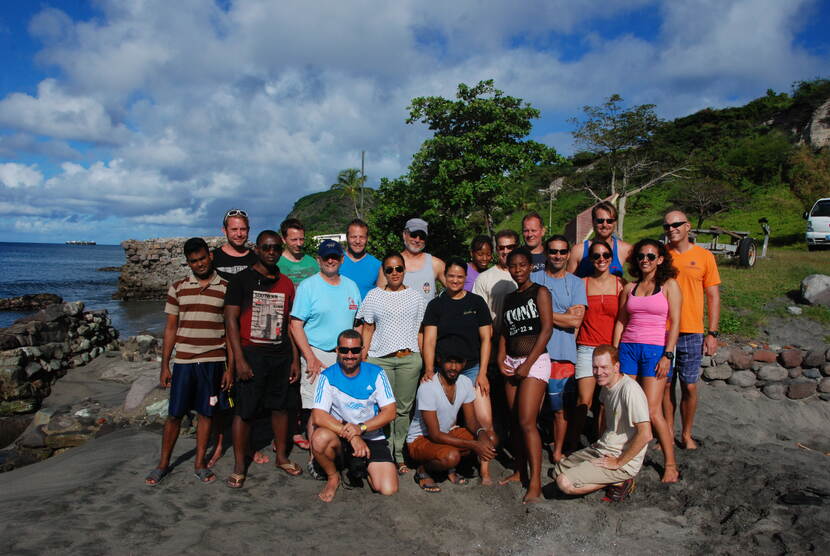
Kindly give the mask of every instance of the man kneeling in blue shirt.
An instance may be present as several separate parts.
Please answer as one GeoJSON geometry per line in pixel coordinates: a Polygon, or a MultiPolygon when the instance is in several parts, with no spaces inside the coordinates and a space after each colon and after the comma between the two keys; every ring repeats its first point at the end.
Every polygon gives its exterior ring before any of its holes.
{"type": "Polygon", "coordinates": [[[367,463],[368,481],[373,490],[384,495],[392,495],[398,490],[398,477],[392,456],[382,429],[396,417],[396,406],[390,383],[383,369],[378,366],[361,361],[362,338],[359,332],[349,329],[340,333],[337,340],[337,362],[321,373],[314,396],[312,414],[316,428],[311,438],[312,455],[327,475],[327,483],[318,496],[324,502],[332,501],[341,482],[336,459],[340,461],[342,468],[354,471],[362,467],[360,463],[367,463]]]}

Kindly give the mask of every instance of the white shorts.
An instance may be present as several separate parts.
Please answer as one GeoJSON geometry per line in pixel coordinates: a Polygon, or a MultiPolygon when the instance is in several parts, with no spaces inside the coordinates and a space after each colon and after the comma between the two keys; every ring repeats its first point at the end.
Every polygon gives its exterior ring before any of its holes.
{"type": "Polygon", "coordinates": [[[577,358],[575,366],[575,379],[593,377],[592,364],[592,359],[593,353],[597,346],[579,345],[577,347],[577,358]]]}
{"type": "MultiPolygon", "coordinates": [[[[307,363],[305,358],[301,356],[301,364],[300,391],[303,409],[311,409],[313,406],[313,401],[316,388],[318,375],[312,383],[307,376],[307,363]]],[[[321,350],[311,345],[312,353],[322,362],[321,372],[337,362],[337,352],[330,352],[321,350]]]]}
{"type": "MultiPolygon", "coordinates": [[[[551,370],[551,364],[548,353],[546,352],[539,356],[539,357],[532,365],[527,376],[543,381],[547,384],[549,382],[551,370]]],[[[510,357],[509,355],[505,357],[505,366],[514,370],[522,364],[527,359],[526,357],[516,358],[510,357]]]]}

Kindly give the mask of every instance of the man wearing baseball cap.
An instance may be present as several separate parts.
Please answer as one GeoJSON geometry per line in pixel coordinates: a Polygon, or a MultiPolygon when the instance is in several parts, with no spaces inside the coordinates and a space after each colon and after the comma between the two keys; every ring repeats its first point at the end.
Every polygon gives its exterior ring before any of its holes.
{"type": "MultiPolygon", "coordinates": [[[[303,411],[309,413],[312,408],[317,379],[321,371],[336,363],[337,336],[344,330],[355,327],[355,318],[362,299],[357,283],[339,273],[343,260],[343,249],[339,243],[327,238],[319,244],[317,255],[320,271],[304,280],[298,285],[291,315],[290,330],[301,356],[301,380],[300,389],[303,411]]],[[[307,431],[309,440],[313,431],[313,423],[309,422],[307,431]]],[[[310,473],[315,476],[314,469],[310,468],[310,473]]]]}
{"type": "MultiPolygon", "coordinates": [[[[402,234],[404,249],[401,253],[406,269],[404,284],[408,287],[414,288],[423,294],[427,303],[435,297],[435,283],[436,279],[445,285],[445,264],[443,260],[425,252],[426,242],[428,234],[428,223],[421,218],[411,218],[406,223],[402,234]]],[[[378,287],[383,288],[386,284],[385,275],[381,272],[378,279],[378,287]]]]}

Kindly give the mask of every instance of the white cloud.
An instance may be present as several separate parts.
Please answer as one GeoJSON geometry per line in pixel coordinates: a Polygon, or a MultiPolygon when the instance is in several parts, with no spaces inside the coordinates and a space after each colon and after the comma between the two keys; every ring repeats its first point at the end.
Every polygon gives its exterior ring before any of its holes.
{"type": "Polygon", "coordinates": [[[0,184],[9,188],[33,187],[38,185],[43,181],[43,176],[36,166],[32,165],[27,166],[22,164],[14,163],[4,163],[0,165],[0,184]]]}

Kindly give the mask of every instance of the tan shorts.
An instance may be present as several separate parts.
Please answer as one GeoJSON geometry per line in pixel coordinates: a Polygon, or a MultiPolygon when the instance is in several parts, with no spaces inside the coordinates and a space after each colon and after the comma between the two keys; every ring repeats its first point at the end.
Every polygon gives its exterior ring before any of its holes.
{"type": "Polygon", "coordinates": [[[601,467],[592,463],[591,459],[603,457],[601,453],[592,447],[588,447],[573,453],[556,464],[553,469],[556,476],[563,473],[576,489],[588,485],[601,485],[619,483],[635,476],[621,469],[613,470],[601,467]]]}
{"type": "MultiPolygon", "coordinates": [[[[307,372],[307,363],[304,357],[301,356],[301,364],[300,391],[303,409],[311,409],[313,406],[313,401],[319,375],[313,382],[308,379],[307,372]]],[[[321,372],[332,365],[337,362],[337,354],[334,352],[329,352],[321,350],[311,345],[312,352],[322,362],[321,372]]]]}
{"type": "MultiPolygon", "coordinates": [[[[435,459],[439,459],[445,457],[447,453],[456,450],[460,452],[462,456],[469,454],[469,450],[457,448],[458,447],[433,442],[425,436],[420,436],[407,445],[409,454],[412,459],[420,463],[435,459]]],[[[473,440],[473,435],[465,428],[461,427],[457,427],[447,432],[451,436],[466,440],[473,440]]]]}

